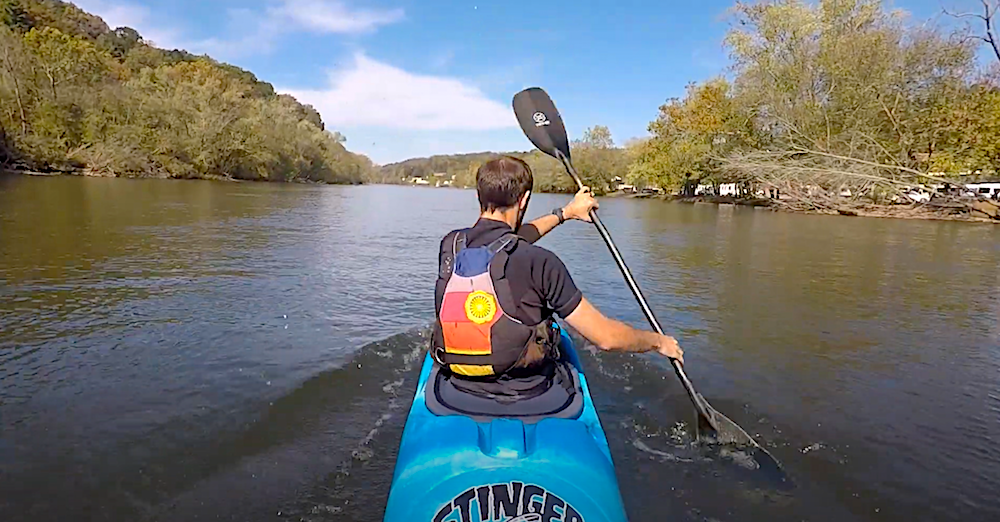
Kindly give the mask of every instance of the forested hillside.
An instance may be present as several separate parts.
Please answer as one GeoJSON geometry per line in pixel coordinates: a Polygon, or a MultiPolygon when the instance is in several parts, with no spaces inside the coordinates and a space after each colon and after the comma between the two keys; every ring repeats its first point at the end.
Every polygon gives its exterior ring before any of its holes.
{"type": "Polygon", "coordinates": [[[242,69],[179,50],[162,50],[146,44],[140,34],[128,27],[111,29],[101,19],[59,0],[0,0],[0,167],[127,177],[216,178],[274,181],[305,180],[334,183],[364,182],[374,170],[366,157],[346,151],[341,134],[327,131],[317,111],[286,95],[277,95],[271,85],[242,69]]]}

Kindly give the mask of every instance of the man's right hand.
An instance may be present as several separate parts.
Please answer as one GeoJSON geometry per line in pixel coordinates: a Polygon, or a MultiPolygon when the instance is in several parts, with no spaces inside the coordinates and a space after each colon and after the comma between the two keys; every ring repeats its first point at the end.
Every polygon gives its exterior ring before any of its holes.
{"type": "Polygon", "coordinates": [[[665,356],[675,359],[683,363],[683,351],[673,337],[646,330],[638,330],[621,322],[606,317],[585,299],[584,297],[574,311],[565,318],[569,325],[578,331],[589,341],[602,350],[633,352],[643,352],[656,351],[665,356]]]}
{"type": "Polygon", "coordinates": [[[574,219],[591,222],[592,220],[589,214],[591,210],[599,208],[599,204],[594,197],[589,187],[582,187],[576,194],[572,202],[563,208],[563,214],[566,220],[574,219]]]}
{"type": "Polygon", "coordinates": [[[661,354],[667,357],[678,360],[683,365],[683,351],[675,339],[667,335],[659,335],[659,339],[657,343],[657,351],[661,354]]]}

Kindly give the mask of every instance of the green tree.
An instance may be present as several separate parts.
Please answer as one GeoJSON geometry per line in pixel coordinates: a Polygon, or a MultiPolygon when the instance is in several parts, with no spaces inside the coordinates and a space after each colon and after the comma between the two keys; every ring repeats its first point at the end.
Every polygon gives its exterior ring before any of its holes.
{"type": "Polygon", "coordinates": [[[588,147],[602,149],[609,149],[614,148],[614,142],[610,130],[605,126],[598,125],[585,130],[584,135],[580,143],[588,147]]]}
{"type": "Polygon", "coordinates": [[[31,86],[25,81],[29,75],[28,58],[24,50],[23,41],[6,26],[0,26],[0,69],[4,73],[0,78],[0,101],[3,105],[3,112],[1,116],[5,117],[3,127],[10,129],[19,128],[21,137],[28,135],[28,110],[31,99],[30,92],[31,86]]]}
{"type": "Polygon", "coordinates": [[[684,99],[674,98],[661,106],[658,118],[649,125],[650,139],[635,145],[631,155],[632,161],[628,168],[627,179],[634,184],[651,184],[673,189],[702,180],[710,180],[716,183],[730,181],[720,169],[719,158],[741,146],[756,142],[748,116],[738,106],[732,95],[730,83],[720,77],[699,85],[689,84],[684,99]]]}
{"type": "Polygon", "coordinates": [[[584,133],[583,138],[573,142],[571,153],[574,165],[583,182],[599,194],[612,190],[612,182],[617,178],[624,178],[627,169],[625,151],[615,146],[610,130],[606,127],[598,125],[587,129],[584,133]]]}
{"type": "Polygon", "coordinates": [[[972,45],[963,34],[948,35],[931,27],[908,27],[900,11],[887,11],[880,0],[821,0],[814,5],[795,0],[782,0],[753,4],[737,3],[735,10],[737,23],[725,38],[734,59],[734,103],[737,115],[753,123],[745,149],[734,149],[721,167],[728,173],[776,186],[813,206],[837,206],[837,196],[847,188],[853,196],[879,201],[904,186],[929,179],[919,170],[927,166],[926,158],[948,153],[942,148],[952,141],[949,122],[956,100],[964,99],[975,64],[972,45]]]}
{"type": "Polygon", "coordinates": [[[93,41],[110,30],[107,25],[101,18],[84,11],[70,3],[57,0],[20,0],[19,2],[30,20],[32,27],[50,27],[73,36],[93,41]]]}
{"type": "Polygon", "coordinates": [[[50,27],[39,29],[33,29],[24,36],[24,42],[28,50],[35,55],[37,67],[47,80],[53,100],[58,99],[58,86],[68,84],[91,84],[100,82],[106,78],[110,69],[109,56],[89,42],[70,36],[50,27]]]}
{"type": "Polygon", "coordinates": [[[32,25],[31,19],[18,0],[0,0],[0,23],[18,31],[24,32],[30,30],[32,25]]]}

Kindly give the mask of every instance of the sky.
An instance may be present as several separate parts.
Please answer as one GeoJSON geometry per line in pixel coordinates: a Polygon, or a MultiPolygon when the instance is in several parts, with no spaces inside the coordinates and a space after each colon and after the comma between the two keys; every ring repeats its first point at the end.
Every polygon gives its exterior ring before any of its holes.
{"type": "MultiPolygon", "coordinates": [[[[237,65],[319,110],[328,129],[345,134],[349,150],[367,155],[379,165],[415,157],[466,152],[531,150],[531,146],[518,127],[511,108],[512,97],[522,88],[542,86],[556,103],[572,140],[581,137],[587,127],[605,124],[618,144],[644,136],[659,107],[670,98],[683,96],[687,84],[727,73],[728,56],[722,42],[730,21],[728,14],[734,0],[608,0],[494,0],[74,0],[78,6],[105,19],[111,27],[131,26],[158,47],[183,49],[237,65]]],[[[919,21],[936,16],[942,7],[974,9],[979,0],[897,0],[891,5],[911,12],[919,21]]]]}

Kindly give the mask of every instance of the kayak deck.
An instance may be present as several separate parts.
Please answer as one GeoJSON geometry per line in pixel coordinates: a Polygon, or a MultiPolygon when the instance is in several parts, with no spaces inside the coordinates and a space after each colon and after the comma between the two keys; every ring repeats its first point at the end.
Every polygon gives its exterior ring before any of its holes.
{"type": "Polygon", "coordinates": [[[561,330],[562,352],[575,369],[584,405],[573,418],[552,418],[533,419],[529,422],[513,418],[474,418],[463,415],[436,415],[428,409],[426,397],[434,363],[430,356],[425,357],[413,402],[403,433],[384,521],[425,520],[432,522],[622,521],[626,519],[609,447],[591,398],[585,375],[581,370],[579,359],[566,332],[561,330]]]}

